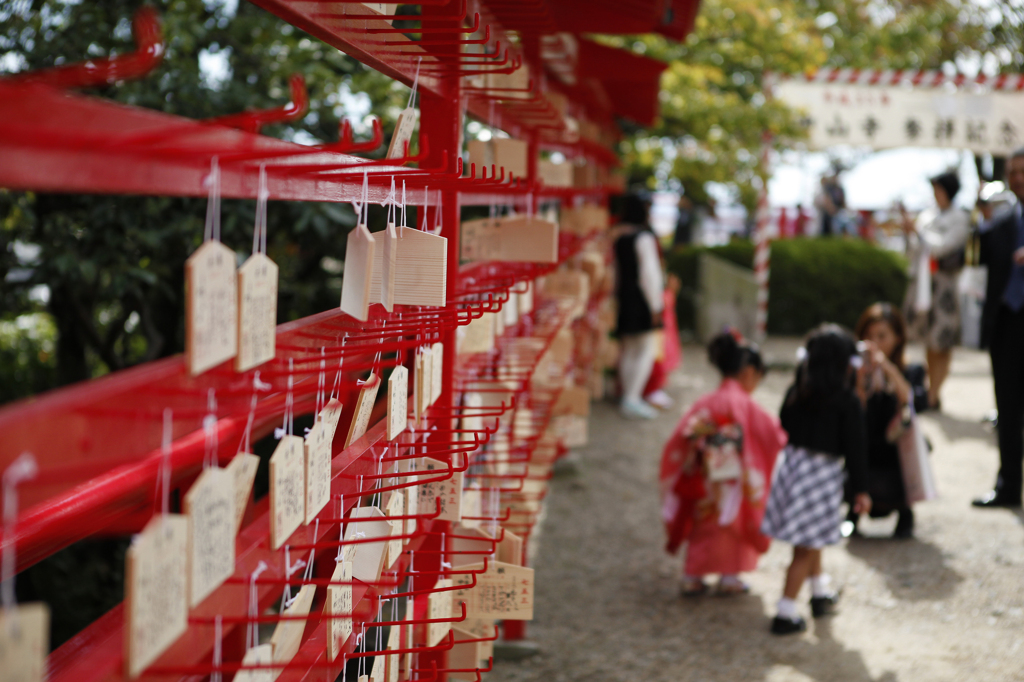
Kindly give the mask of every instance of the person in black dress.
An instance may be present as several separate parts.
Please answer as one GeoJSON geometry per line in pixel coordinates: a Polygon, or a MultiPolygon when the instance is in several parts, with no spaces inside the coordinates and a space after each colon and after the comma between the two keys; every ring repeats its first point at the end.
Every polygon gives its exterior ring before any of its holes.
{"type": "MultiPolygon", "coordinates": [[[[899,515],[894,538],[909,538],[913,536],[914,517],[906,495],[897,440],[905,429],[910,427],[912,412],[928,408],[928,395],[925,385],[925,369],[919,365],[905,365],[903,356],[906,340],[906,328],[901,312],[889,303],[876,303],[866,309],[858,321],[855,332],[862,345],[862,363],[857,375],[857,392],[864,410],[868,468],[867,475],[867,488],[872,500],[871,516],[877,518],[887,516],[896,510],[899,515]]],[[[843,534],[854,535],[859,517],[852,505],[843,534]]],[[[853,503],[853,495],[848,485],[846,500],[853,503]]]]}

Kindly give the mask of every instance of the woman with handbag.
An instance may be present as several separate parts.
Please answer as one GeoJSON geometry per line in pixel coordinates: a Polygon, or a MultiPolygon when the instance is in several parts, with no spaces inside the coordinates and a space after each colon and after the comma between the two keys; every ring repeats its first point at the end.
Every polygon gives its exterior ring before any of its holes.
{"type": "Polygon", "coordinates": [[[961,187],[956,172],[947,172],[931,178],[931,182],[937,208],[924,210],[914,222],[904,212],[903,221],[911,279],[904,306],[904,311],[909,331],[926,345],[929,409],[941,409],[940,390],[949,373],[953,347],[959,340],[961,323],[959,305],[958,279],[965,260],[965,248],[970,232],[970,220],[966,211],[953,206],[952,201],[961,187]]]}
{"type": "MultiPolygon", "coordinates": [[[[871,516],[877,519],[898,511],[898,519],[893,538],[904,539],[913,537],[914,519],[912,504],[923,499],[917,482],[931,479],[927,461],[919,458],[917,439],[909,431],[916,428],[915,411],[927,406],[927,392],[924,386],[924,368],[919,365],[905,365],[904,350],[906,339],[905,324],[899,311],[889,303],[877,303],[870,306],[862,313],[855,330],[861,348],[861,364],[857,373],[856,391],[864,411],[867,452],[867,490],[872,500],[871,516]]],[[[846,499],[851,505],[843,535],[855,535],[860,515],[854,509],[853,491],[847,486],[846,499]]]]}

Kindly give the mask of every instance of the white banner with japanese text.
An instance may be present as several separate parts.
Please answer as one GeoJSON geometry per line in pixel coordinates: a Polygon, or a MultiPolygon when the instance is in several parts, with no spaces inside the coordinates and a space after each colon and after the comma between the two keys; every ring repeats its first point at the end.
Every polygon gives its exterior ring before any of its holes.
{"type": "Polygon", "coordinates": [[[942,88],[914,88],[902,85],[890,86],[798,81],[782,81],[773,88],[773,96],[800,111],[809,130],[811,148],[821,149],[840,144],[867,146],[878,149],[909,146],[965,149],[1004,156],[1024,144],[1024,92],[947,90],[942,88]]]}

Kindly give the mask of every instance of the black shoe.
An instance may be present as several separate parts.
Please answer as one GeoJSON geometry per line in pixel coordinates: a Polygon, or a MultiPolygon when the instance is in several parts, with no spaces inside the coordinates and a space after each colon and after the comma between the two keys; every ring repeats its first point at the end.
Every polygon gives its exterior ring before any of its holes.
{"type": "Polygon", "coordinates": [[[910,539],[913,537],[914,525],[914,517],[912,509],[908,508],[904,508],[899,511],[898,521],[893,534],[893,539],[910,539]]]}
{"type": "Polygon", "coordinates": [[[793,620],[779,616],[776,616],[772,621],[770,630],[772,634],[779,635],[785,635],[803,632],[808,628],[805,620],[798,617],[797,620],[793,620]]]}
{"type": "Polygon", "coordinates": [[[1021,495],[1013,496],[1007,495],[998,490],[993,490],[982,497],[972,501],[972,506],[980,508],[1013,508],[1022,506],[1021,495]]]}
{"type": "Polygon", "coordinates": [[[832,615],[836,612],[839,599],[837,592],[827,596],[812,597],[810,601],[812,615],[816,618],[832,615]]]}

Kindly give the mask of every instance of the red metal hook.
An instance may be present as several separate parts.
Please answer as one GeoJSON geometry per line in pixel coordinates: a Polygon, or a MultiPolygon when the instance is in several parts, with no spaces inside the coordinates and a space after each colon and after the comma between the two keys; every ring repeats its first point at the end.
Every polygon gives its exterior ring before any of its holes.
{"type": "Polygon", "coordinates": [[[290,76],[289,83],[291,94],[291,102],[284,106],[260,111],[251,111],[208,119],[204,123],[240,129],[252,133],[258,133],[264,125],[295,120],[303,115],[308,108],[309,101],[304,78],[298,74],[290,76]]]}
{"type": "Polygon", "coordinates": [[[143,6],[135,14],[132,24],[132,31],[136,44],[136,51],[113,57],[54,67],[12,76],[2,79],[8,82],[25,83],[39,83],[58,88],[87,88],[142,77],[154,68],[162,59],[165,49],[159,15],[151,6],[143,6]]]}

